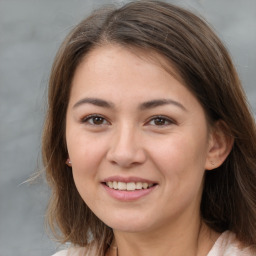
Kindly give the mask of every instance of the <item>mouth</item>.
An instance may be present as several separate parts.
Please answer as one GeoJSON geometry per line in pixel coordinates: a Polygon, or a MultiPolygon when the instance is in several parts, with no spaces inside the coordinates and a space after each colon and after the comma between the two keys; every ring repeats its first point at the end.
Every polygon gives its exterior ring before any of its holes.
{"type": "Polygon", "coordinates": [[[101,183],[105,189],[106,192],[113,198],[119,201],[127,202],[128,201],[135,201],[145,197],[151,194],[155,191],[159,184],[154,181],[138,177],[130,177],[112,176],[102,181],[101,183]]]}
{"type": "Polygon", "coordinates": [[[156,183],[140,182],[128,182],[112,181],[109,181],[102,183],[106,186],[112,189],[122,191],[132,191],[141,190],[145,190],[157,185],[156,183]]]}

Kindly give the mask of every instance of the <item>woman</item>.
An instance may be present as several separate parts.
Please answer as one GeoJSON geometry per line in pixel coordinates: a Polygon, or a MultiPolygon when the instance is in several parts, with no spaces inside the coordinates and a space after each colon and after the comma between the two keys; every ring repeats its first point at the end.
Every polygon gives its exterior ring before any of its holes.
{"type": "Polygon", "coordinates": [[[48,211],[48,221],[57,238],[63,243],[69,241],[74,246],[55,255],[106,255],[110,256],[141,255],[195,255],[199,256],[242,255],[255,255],[256,237],[256,135],[254,119],[250,113],[235,69],[225,48],[206,23],[192,13],[175,6],[156,1],[141,1],[130,3],[118,9],[103,9],[95,12],[76,27],[65,40],[56,57],[52,70],[49,87],[49,108],[44,130],[43,145],[43,158],[48,180],[53,192],[48,211]]]}

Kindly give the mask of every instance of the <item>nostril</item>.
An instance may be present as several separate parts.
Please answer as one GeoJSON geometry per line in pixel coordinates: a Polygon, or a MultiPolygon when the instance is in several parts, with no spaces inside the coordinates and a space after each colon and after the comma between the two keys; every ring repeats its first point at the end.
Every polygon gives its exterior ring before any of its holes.
{"type": "Polygon", "coordinates": [[[109,162],[113,165],[117,165],[121,167],[128,168],[144,163],[146,160],[146,154],[141,146],[138,146],[138,143],[135,142],[131,136],[126,136],[126,139],[121,139],[116,142],[114,140],[110,147],[106,157],[109,162]]]}

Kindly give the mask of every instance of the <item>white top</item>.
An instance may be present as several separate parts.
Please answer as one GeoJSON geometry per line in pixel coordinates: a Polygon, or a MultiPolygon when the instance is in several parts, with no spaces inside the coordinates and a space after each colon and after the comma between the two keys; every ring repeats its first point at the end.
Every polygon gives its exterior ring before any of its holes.
{"type": "MultiPolygon", "coordinates": [[[[236,238],[235,234],[229,231],[225,231],[227,232],[222,233],[219,238],[218,238],[210,251],[206,256],[256,256],[256,252],[251,249],[248,247],[244,247],[236,238]]],[[[79,247],[77,248],[71,248],[67,250],[63,250],[53,255],[54,256],[96,256],[94,250],[89,252],[84,248],[79,247]]],[[[111,250],[108,255],[111,256],[117,256],[117,249],[116,247],[111,250]]]]}

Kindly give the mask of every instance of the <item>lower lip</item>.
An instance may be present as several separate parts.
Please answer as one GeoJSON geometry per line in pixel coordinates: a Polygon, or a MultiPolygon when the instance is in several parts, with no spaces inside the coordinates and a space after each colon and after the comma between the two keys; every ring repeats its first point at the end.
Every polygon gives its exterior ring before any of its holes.
{"type": "Polygon", "coordinates": [[[110,196],[121,201],[132,201],[137,200],[143,197],[144,197],[152,192],[156,187],[155,185],[147,189],[136,190],[132,191],[118,190],[112,189],[106,185],[104,183],[103,186],[107,192],[110,196]]]}

